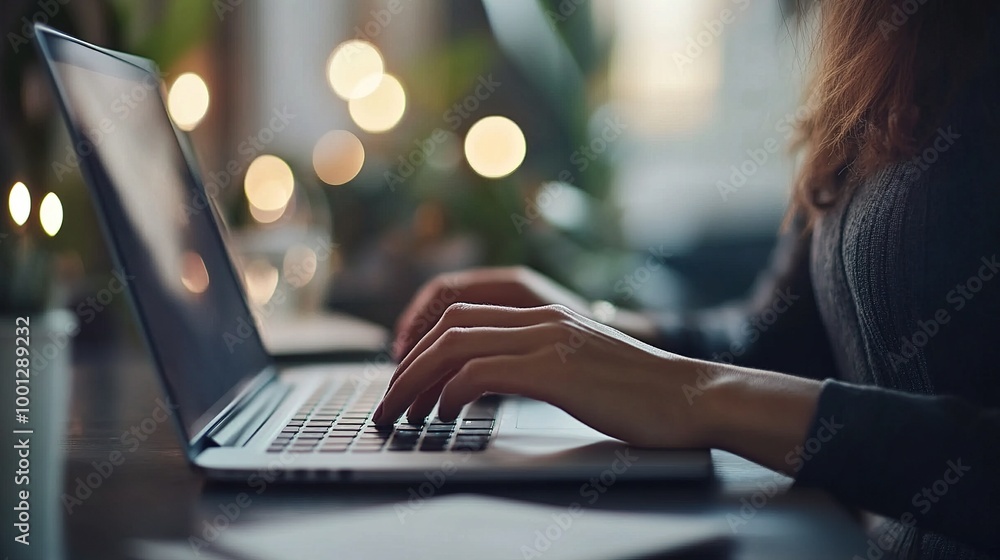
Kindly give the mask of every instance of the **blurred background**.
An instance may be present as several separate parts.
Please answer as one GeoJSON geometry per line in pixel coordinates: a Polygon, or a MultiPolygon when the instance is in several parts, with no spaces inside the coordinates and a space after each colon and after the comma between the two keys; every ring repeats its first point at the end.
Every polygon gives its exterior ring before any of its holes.
{"type": "MultiPolygon", "coordinates": [[[[630,307],[679,309],[707,305],[742,295],[765,262],[785,210],[793,164],[786,149],[796,119],[809,40],[790,0],[440,0],[315,1],[211,0],[4,0],[0,54],[0,184],[5,209],[0,220],[0,315],[64,307],[89,310],[108,304],[116,312],[83,316],[84,331],[125,326],[123,298],[99,300],[114,273],[89,196],[31,41],[31,21],[42,22],[90,42],[154,59],[161,69],[170,116],[191,138],[208,193],[218,207],[249,295],[262,322],[326,309],[347,312],[388,326],[420,284],[438,272],[476,266],[524,263],[587,295],[630,307]]],[[[184,283],[197,292],[200,280],[195,269],[184,283]]]]}

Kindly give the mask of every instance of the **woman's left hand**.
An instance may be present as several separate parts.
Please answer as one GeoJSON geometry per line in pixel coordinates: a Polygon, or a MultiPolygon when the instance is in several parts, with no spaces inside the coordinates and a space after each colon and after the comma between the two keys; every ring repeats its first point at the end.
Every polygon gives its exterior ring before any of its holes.
{"type": "Polygon", "coordinates": [[[442,420],[453,420],[466,405],[486,393],[515,394],[551,403],[597,430],[634,445],[653,447],[706,447],[708,436],[701,402],[687,398],[684,388],[695,388],[698,362],[664,352],[559,305],[529,308],[516,308],[456,303],[448,308],[436,325],[403,358],[373,419],[380,424],[392,423],[406,410],[409,421],[420,424],[440,400],[438,415],[442,420]]]}

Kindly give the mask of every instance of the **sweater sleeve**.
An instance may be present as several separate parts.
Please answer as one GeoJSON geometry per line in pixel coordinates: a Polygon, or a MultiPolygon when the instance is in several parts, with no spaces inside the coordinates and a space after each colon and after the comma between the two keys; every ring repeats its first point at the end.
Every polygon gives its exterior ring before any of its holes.
{"type": "Polygon", "coordinates": [[[804,219],[795,219],[779,238],[767,269],[758,277],[747,299],[732,304],[684,313],[662,313],[656,317],[659,337],[657,344],[663,349],[690,357],[777,371],[821,380],[837,375],[829,340],[819,313],[810,273],[811,234],[806,230],[804,219]]]}
{"type": "Polygon", "coordinates": [[[799,484],[822,487],[847,504],[898,519],[904,524],[954,538],[993,554],[1000,552],[1000,543],[996,531],[1000,516],[1000,409],[982,408],[956,397],[915,395],[877,388],[851,385],[832,380],[825,382],[809,435],[801,449],[797,449],[786,459],[798,467],[797,480],[799,484]]]}

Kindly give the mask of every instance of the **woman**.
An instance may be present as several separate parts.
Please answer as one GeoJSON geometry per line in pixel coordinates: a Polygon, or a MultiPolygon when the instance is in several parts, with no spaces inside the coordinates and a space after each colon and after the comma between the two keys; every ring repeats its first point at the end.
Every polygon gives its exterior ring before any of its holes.
{"type": "Polygon", "coordinates": [[[447,275],[425,285],[399,320],[396,347],[401,362],[375,419],[389,423],[403,414],[422,420],[440,400],[439,415],[448,419],[484,392],[518,394],[550,402],[604,433],[642,447],[719,447],[795,477],[799,483],[822,486],[847,503],[886,517],[878,546],[905,556],[967,558],[1000,553],[994,527],[1000,519],[1000,223],[1000,72],[997,61],[998,8],[994,2],[842,0],[820,3],[819,67],[810,92],[813,111],[800,127],[803,160],[784,232],[770,267],[747,304],[691,314],[652,318],[606,307],[597,321],[586,302],[537,274],[521,269],[485,269],[447,275]],[[752,319],[769,308],[778,318],[764,330],[752,319]],[[439,317],[432,312],[457,293],[458,301],[439,317]]]}

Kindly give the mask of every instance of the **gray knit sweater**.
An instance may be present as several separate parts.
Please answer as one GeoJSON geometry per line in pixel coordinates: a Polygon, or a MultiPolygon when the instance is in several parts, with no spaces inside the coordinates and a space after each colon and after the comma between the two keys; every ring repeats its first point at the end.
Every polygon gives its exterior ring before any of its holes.
{"type": "Polygon", "coordinates": [[[691,314],[662,317],[662,347],[682,354],[826,380],[805,450],[790,450],[788,466],[797,471],[797,483],[822,486],[848,505],[882,516],[868,550],[858,550],[859,558],[877,558],[886,550],[905,558],[971,558],[1000,556],[1000,133],[996,111],[1000,98],[996,70],[985,74],[959,102],[917,159],[892,166],[867,179],[808,230],[797,226],[782,235],[770,266],[746,302],[691,314]]]}

